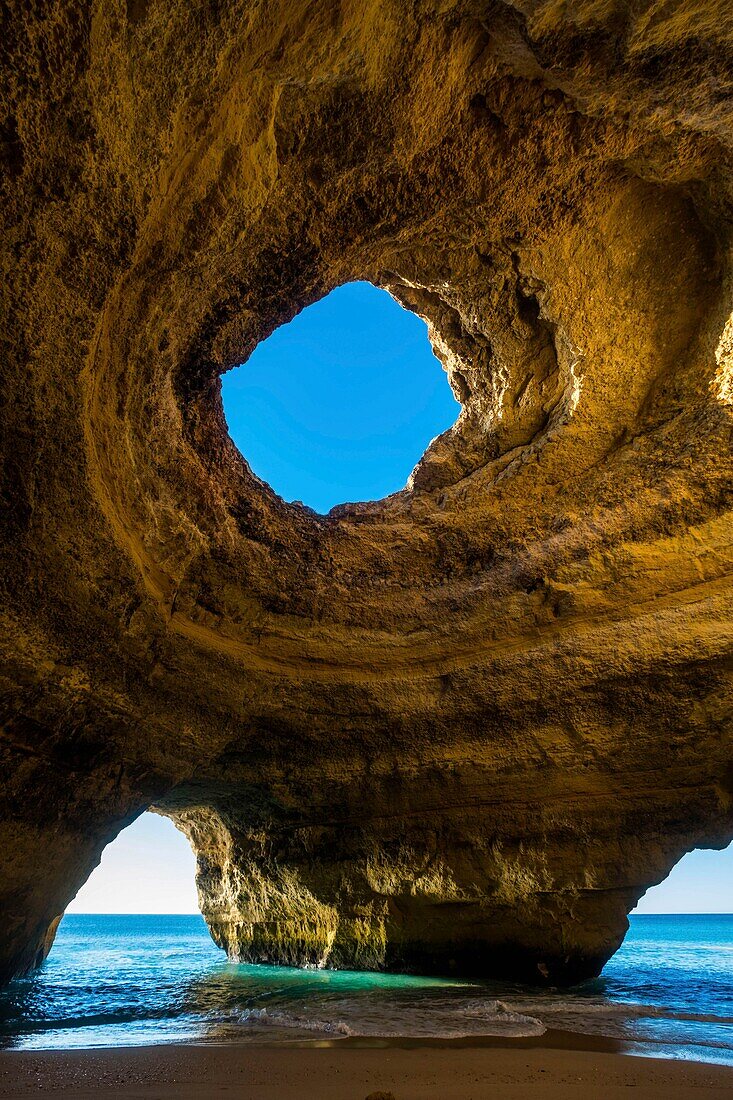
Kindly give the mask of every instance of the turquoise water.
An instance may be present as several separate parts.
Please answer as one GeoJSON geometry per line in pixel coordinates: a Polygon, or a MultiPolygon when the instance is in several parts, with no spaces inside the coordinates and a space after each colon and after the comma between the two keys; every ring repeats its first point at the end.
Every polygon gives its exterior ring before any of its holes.
{"type": "Polygon", "coordinates": [[[63,920],[51,955],[38,973],[15,982],[0,994],[0,1044],[27,1049],[128,1045],[180,1041],[275,1042],[349,1036],[427,1038],[497,1035],[506,1037],[540,1035],[550,1027],[644,1044],[648,1052],[733,1062],[733,915],[634,916],[625,943],[598,979],[566,991],[543,991],[508,984],[230,964],[212,942],[200,916],[145,916],[69,915],[63,920]]]}

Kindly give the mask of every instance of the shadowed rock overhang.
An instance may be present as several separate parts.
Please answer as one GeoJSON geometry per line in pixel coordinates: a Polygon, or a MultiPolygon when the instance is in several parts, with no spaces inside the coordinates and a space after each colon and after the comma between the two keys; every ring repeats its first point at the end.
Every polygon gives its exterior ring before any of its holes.
{"type": "Polygon", "coordinates": [[[33,9],[11,2],[3,37],[2,147],[3,270],[0,827],[0,977],[4,980],[42,960],[62,911],[119,830],[150,805],[173,817],[195,845],[201,906],[215,939],[237,959],[480,974],[566,983],[596,973],[624,937],[627,911],[691,847],[725,845],[733,835],[731,502],[733,409],[730,236],[733,127],[733,15],[725,3],[387,3],[49,3],[33,9]],[[404,491],[377,503],[344,505],[324,517],[284,502],[253,475],[225,432],[218,377],[300,309],[351,279],[369,279],[422,316],[463,410],[457,424],[432,444],[404,491]]]}

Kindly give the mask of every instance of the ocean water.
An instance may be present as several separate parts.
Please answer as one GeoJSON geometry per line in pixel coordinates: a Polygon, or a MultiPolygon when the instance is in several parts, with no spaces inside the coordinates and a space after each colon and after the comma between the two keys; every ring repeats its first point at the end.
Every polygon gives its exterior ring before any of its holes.
{"type": "Polygon", "coordinates": [[[43,968],[0,992],[0,1045],[24,1049],[58,1049],[171,1042],[286,1042],[347,1037],[421,1039],[499,1036],[509,1041],[555,1029],[625,1041],[641,1052],[733,1063],[733,915],[633,916],[626,941],[599,978],[568,990],[539,990],[514,984],[231,964],[212,942],[201,916],[141,916],[69,915],[63,920],[53,949],[43,968]]]}

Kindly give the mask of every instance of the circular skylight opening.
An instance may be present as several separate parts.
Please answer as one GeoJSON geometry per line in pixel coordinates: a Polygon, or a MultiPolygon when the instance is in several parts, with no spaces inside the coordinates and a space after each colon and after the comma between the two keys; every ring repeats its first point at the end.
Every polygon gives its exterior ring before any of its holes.
{"type": "Polygon", "coordinates": [[[402,488],[432,439],[453,425],[460,411],[445,374],[429,343],[426,325],[419,317],[400,306],[387,292],[363,281],[339,287],[260,343],[245,364],[227,373],[222,380],[222,397],[230,434],[254,472],[287,501],[298,501],[323,514],[338,503],[379,499],[402,488]]]}

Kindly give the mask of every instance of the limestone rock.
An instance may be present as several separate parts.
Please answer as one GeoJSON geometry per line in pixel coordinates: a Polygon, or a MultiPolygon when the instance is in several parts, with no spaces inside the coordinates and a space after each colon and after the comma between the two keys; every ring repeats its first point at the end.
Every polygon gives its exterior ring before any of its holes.
{"type": "Polygon", "coordinates": [[[723,3],[394,2],[353,5],[148,0],[9,2],[2,49],[2,451],[0,835],[1,980],[42,959],[59,917],[115,835],[151,804],[177,821],[197,850],[200,902],[215,939],[236,957],[310,964],[496,974],[562,983],[595,974],[624,937],[628,909],[693,846],[724,846],[733,835],[731,201],[733,130],[733,14],[723,3]],[[253,475],[227,435],[218,380],[275,328],[337,285],[368,278],[424,317],[463,411],[457,425],[433,444],[402,494],[320,515],[284,502],[253,475]]]}

